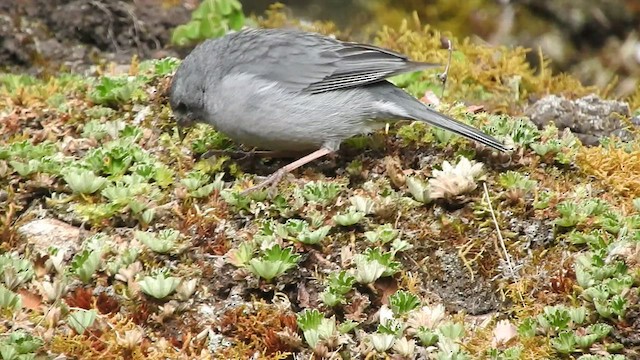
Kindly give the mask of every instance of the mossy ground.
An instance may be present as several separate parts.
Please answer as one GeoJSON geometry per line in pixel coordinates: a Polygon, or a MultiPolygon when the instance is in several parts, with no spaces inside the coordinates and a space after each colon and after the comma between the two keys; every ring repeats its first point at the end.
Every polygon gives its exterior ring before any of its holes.
{"type": "MultiPolygon", "coordinates": [[[[570,135],[551,128],[540,130],[518,116],[529,100],[550,93],[576,97],[594,92],[607,97],[606,89],[585,88],[571,78],[529,68],[522,49],[484,47],[453,39],[455,52],[442,111],[517,145],[509,158],[418,124],[397,124],[386,133],[349,140],[337,156],[314,163],[285,178],[275,193],[259,192],[245,197],[238,192],[256,181],[253,174],[265,175],[287,162],[281,159],[234,159],[223,155],[201,160],[207,149],[235,150],[239,147],[208,127],[198,126],[183,143],[179,142],[165,94],[178,61],[171,59],[140,63],[134,59],[127,74],[115,74],[107,67],[95,78],[63,73],[44,80],[9,73],[1,76],[0,229],[3,258],[2,318],[0,329],[2,346],[15,348],[21,343],[37,344],[29,354],[111,359],[292,358],[293,354],[331,358],[385,357],[375,352],[367,334],[389,331],[379,327],[380,308],[402,289],[416,296],[424,307],[445,304],[447,324],[433,325],[442,342],[417,348],[416,355],[449,358],[443,344],[450,324],[464,324],[464,334],[450,336],[458,347],[448,353],[473,358],[519,359],[571,358],[584,354],[637,356],[639,258],[640,224],[640,183],[640,139],[624,144],[613,139],[605,146],[584,148],[570,135]],[[462,155],[484,163],[486,191],[482,185],[455,200],[424,204],[415,200],[407,186],[407,178],[428,179],[446,160],[454,162],[462,155]],[[58,259],[57,248],[43,253],[31,252],[17,230],[35,218],[57,218],[85,230],[79,251],[58,259]],[[382,252],[395,270],[373,282],[352,285],[341,304],[328,307],[322,296],[332,275],[343,270],[357,271],[356,257],[373,249],[382,252]],[[355,331],[328,337],[311,349],[302,337],[302,325],[295,315],[313,307],[340,323],[357,322],[355,331]],[[241,251],[250,243],[249,260],[264,256],[265,247],[277,244],[300,256],[296,265],[269,281],[256,275],[241,251]],[[545,326],[544,307],[560,305],[585,309],[588,319],[545,326]],[[294,226],[292,220],[303,220],[312,228],[331,227],[321,242],[309,246],[278,226],[294,226]],[[158,300],[144,288],[144,277],[176,278],[183,284],[195,281],[193,292],[184,284],[158,300]],[[135,231],[177,230],[177,238],[167,251],[154,251],[135,231]],[[69,173],[86,170],[105,181],[96,191],[75,192],[69,173]],[[583,336],[593,324],[607,324],[612,329],[586,346],[566,345],[568,336],[583,336]],[[385,224],[398,231],[402,246],[366,238],[385,224]],[[334,216],[365,207],[356,202],[369,204],[363,218],[349,226],[340,225],[334,216]],[[507,320],[520,331],[501,342],[495,342],[497,320],[507,320]],[[96,318],[79,327],[73,321],[93,308],[96,318]],[[58,294],[46,289],[56,283],[64,284],[58,294]],[[471,105],[490,112],[469,113],[471,105]],[[606,287],[607,296],[591,294],[606,287]],[[92,254],[96,254],[96,266],[89,265],[92,254]],[[543,145],[550,151],[535,151],[543,145]]],[[[376,42],[420,60],[443,62],[448,54],[439,50],[441,34],[416,22],[381,31],[376,42]]],[[[428,90],[439,91],[435,72],[423,72],[393,80],[420,98],[428,90]]],[[[262,25],[279,26],[284,21],[275,11],[262,25]]],[[[319,24],[318,31],[335,31],[331,26],[319,24]]],[[[400,347],[387,353],[402,359],[400,347]]],[[[396,313],[398,323],[410,320],[396,313]]],[[[638,109],[638,94],[630,102],[638,109]]]]}

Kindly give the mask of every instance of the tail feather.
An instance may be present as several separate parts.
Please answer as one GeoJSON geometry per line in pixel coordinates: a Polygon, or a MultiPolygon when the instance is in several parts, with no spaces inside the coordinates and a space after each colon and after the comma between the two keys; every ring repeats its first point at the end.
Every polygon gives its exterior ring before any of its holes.
{"type": "Polygon", "coordinates": [[[378,86],[376,90],[383,94],[385,101],[391,101],[395,106],[387,110],[396,117],[409,119],[423,122],[442,129],[447,130],[464,137],[478,142],[482,144],[502,152],[508,152],[513,150],[493,137],[477,129],[438,112],[430,108],[413,97],[404,91],[390,84],[384,84],[378,86]]]}
{"type": "Polygon", "coordinates": [[[460,122],[440,113],[425,106],[418,114],[416,114],[410,118],[413,120],[421,121],[442,129],[447,130],[464,137],[478,142],[482,144],[502,152],[508,152],[513,149],[508,147],[493,137],[475,128],[460,122]]]}

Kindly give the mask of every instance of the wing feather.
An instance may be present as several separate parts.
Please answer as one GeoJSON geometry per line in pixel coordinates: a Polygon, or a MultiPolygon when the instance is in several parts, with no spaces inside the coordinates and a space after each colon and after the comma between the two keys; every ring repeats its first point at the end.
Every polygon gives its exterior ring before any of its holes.
{"type": "Polygon", "coordinates": [[[410,61],[405,55],[371,45],[340,41],[317,34],[290,30],[271,30],[244,30],[231,37],[228,49],[232,52],[236,61],[229,71],[245,72],[276,82],[293,91],[318,93],[367,85],[383,81],[391,76],[437,66],[437,64],[410,61]]]}

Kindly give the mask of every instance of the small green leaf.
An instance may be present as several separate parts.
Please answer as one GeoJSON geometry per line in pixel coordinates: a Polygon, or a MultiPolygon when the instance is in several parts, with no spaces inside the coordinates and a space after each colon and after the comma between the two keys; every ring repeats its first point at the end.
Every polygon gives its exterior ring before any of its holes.
{"type": "Polygon", "coordinates": [[[78,334],[83,334],[87,329],[91,327],[97,318],[97,314],[96,310],[77,310],[71,313],[68,318],[68,325],[72,327],[78,334]]]}
{"type": "Polygon", "coordinates": [[[175,291],[175,290],[180,283],[181,279],[176,277],[166,276],[161,273],[154,277],[146,276],[143,280],[139,282],[141,288],[144,293],[153,297],[157,299],[163,299],[175,291]]]}

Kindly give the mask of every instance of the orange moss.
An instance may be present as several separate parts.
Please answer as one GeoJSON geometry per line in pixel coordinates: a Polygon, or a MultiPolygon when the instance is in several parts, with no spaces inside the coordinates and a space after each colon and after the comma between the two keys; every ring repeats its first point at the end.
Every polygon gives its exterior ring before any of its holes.
{"type": "Polygon", "coordinates": [[[336,25],[332,22],[326,21],[315,21],[309,24],[303,23],[298,19],[295,19],[289,9],[281,3],[276,2],[270,6],[265,12],[265,16],[261,16],[256,18],[257,25],[262,28],[274,28],[293,27],[316,32],[327,35],[334,35],[338,38],[344,38],[348,36],[338,29],[336,25]]]}
{"type": "Polygon", "coordinates": [[[284,331],[295,333],[297,329],[296,317],[292,312],[278,308],[277,306],[260,302],[256,302],[252,307],[244,306],[240,306],[229,310],[225,312],[218,324],[222,334],[236,341],[235,351],[242,351],[247,358],[257,351],[273,358],[279,358],[286,353],[294,350],[291,346],[285,343],[277,333],[284,331]]]}
{"type": "Polygon", "coordinates": [[[109,324],[108,329],[98,329],[96,324],[92,329],[88,329],[84,334],[66,333],[59,333],[54,335],[49,346],[49,350],[54,353],[63,353],[67,356],[73,358],[127,359],[147,359],[148,341],[144,341],[135,348],[131,349],[124,348],[118,341],[118,337],[123,335],[126,331],[130,331],[137,328],[135,324],[128,319],[121,316],[114,316],[110,317],[100,317],[109,324]]]}
{"type": "Polygon", "coordinates": [[[625,148],[617,148],[613,146],[606,147],[585,147],[580,149],[576,158],[577,163],[583,171],[601,181],[607,187],[623,197],[632,198],[640,197],[640,162],[640,143],[634,143],[625,148]]]}
{"type": "MultiPolygon", "coordinates": [[[[519,346],[522,350],[520,359],[551,359],[555,352],[551,349],[547,340],[539,337],[525,338],[527,337],[516,336],[505,345],[500,345],[496,347],[501,351],[513,346],[519,346]]],[[[473,332],[469,332],[470,338],[464,341],[464,346],[467,351],[474,355],[473,359],[485,359],[489,358],[486,352],[490,348],[494,347],[492,343],[494,334],[493,334],[496,324],[494,321],[483,328],[476,327],[473,332]]],[[[511,323],[518,323],[513,321],[511,323]]]]}

